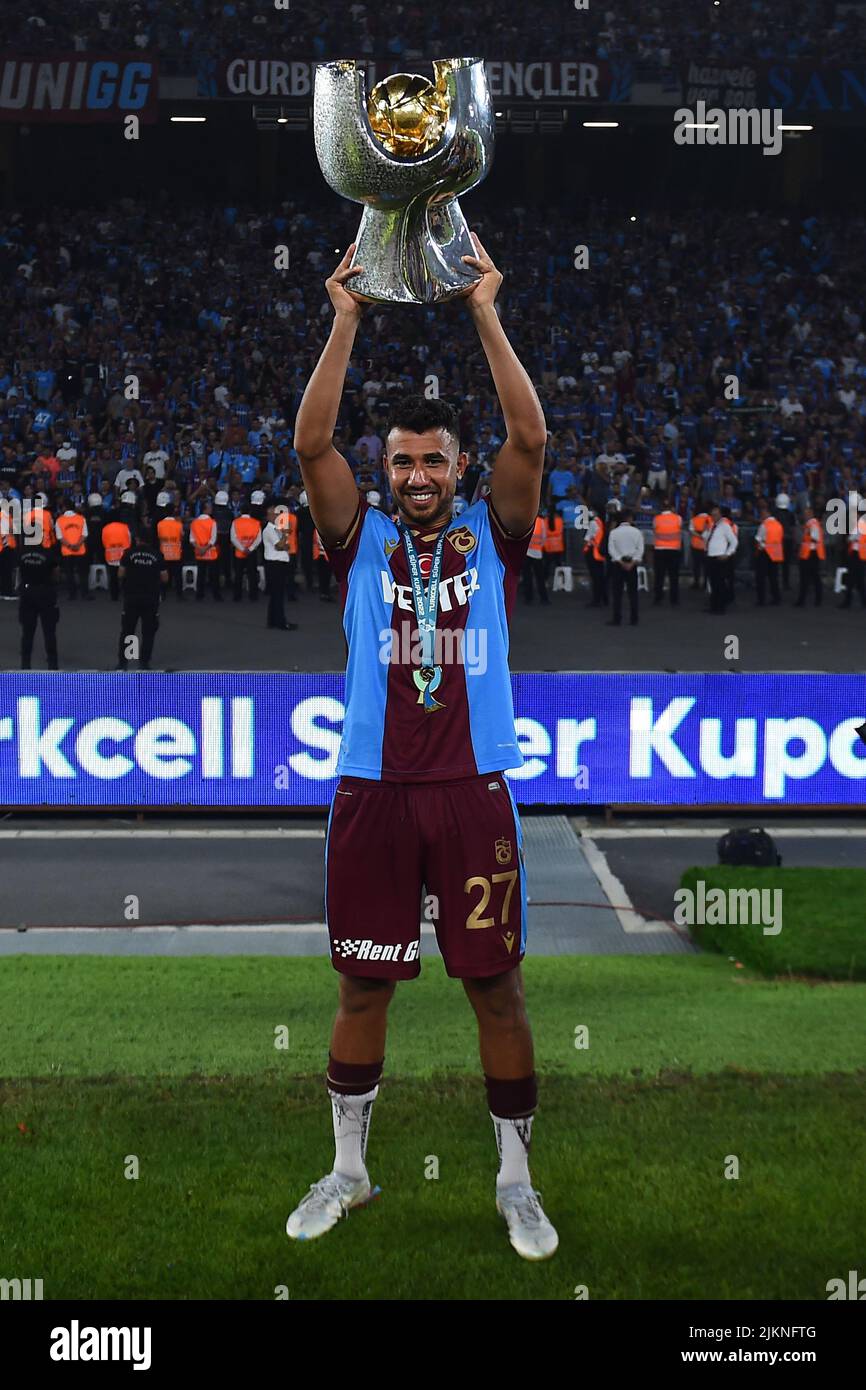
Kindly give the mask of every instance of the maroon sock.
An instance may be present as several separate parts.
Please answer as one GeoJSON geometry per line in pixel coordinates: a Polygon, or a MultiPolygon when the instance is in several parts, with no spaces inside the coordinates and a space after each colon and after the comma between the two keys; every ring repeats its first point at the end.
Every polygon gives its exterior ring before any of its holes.
{"type": "Polygon", "coordinates": [[[537,1106],[537,1077],[535,1073],[524,1078],[508,1080],[498,1080],[485,1074],[484,1078],[490,1113],[498,1118],[509,1119],[525,1118],[533,1114],[537,1106]]]}
{"type": "Polygon", "coordinates": [[[359,1064],[347,1063],[337,1060],[330,1053],[326,1079],[326,1083],[329,1089],[343,1095],[354,1096],[366,1094],[379,1084],[383,1073],[384,1057],[380,1062],[359,1064]]]}

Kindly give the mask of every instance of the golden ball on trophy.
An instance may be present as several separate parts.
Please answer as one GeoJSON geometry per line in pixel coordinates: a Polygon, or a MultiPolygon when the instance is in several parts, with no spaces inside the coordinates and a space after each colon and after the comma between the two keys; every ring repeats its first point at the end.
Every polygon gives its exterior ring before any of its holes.
{"type": "Polygon", "coordinates": [[[371,129],[382,145],[392,154],[416,158],[435,148],[441,139],[449,114],[448,93],[418,74],[396,74],[380,81],[373,89],[368,100],[368,114],[371,129]]]}

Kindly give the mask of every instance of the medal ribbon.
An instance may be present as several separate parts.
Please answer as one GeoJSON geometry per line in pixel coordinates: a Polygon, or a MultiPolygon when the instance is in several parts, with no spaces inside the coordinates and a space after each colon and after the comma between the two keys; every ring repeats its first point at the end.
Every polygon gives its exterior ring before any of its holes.
{"type": "Polygon", "coordinates": [[[428,587],[425,591],[418,555],[409,530],[404,524],[398,523],[404,544],[412,589],[413,601],[421,643],[421,673],[424,680],[423,703],[426,713],[444,707],[432,697],[441,680],[441,670],[435,663],[435,640],[443,550],[447,527],[443,528],[434,550],[428,587]]]}

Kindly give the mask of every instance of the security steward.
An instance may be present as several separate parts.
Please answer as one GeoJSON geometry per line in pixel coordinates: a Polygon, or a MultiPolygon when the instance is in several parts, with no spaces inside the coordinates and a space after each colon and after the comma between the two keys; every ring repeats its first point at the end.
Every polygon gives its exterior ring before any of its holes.
{"type": "Polygon", "coordinates": [[[132,544],[132,532],[126,522],[119,520],[119,512],[112,512],[102,529],[102,543],[109,583],[110,598],[114,601],[119,600],[119,566],[123,556],[132,544]]]}
{"type": "Polygon", "coordinates": [[[586,607],[599,607],[608,605],[606,558],[605,523],[597,513],[589,509],[589,523],[585,536],[583,547],[592,590],[592,598],[586,607]]]}
{"type": "Polygon", "coordinates": [[[546,534],[543,548],[546,580],[551,584],[556,568],[564,563],[565,553],[565,537],[563,517],[557,512],[555,506],[551,505],[548,510],[546,517],[546,534]]]}
{"type": "Polygon", "coordinates": [[[689,525],[692,572],[691,589],[702,589],[706,587],[706,544],[707,534],[713,525],[712,517],[702,504],[700,510],[693,516],[689,525]]]}
{"type": "Polygon", "coordinates": [[[543,511],[539,509],[525,558],[522,572],[523,592],[525,601],[531,604],[534,600],[533,589],[537,588],[541,603],[545,605],[549,603],[545,574],[544,548],[547,537],[547,524],[543,511]]]}
{"type": "Polygon", "coordinates": [[[857,593],[860,599],[861,607],[866,607],[866,516],[858,516],[856,526],[848,535],[848,558],[846,576],[845,597],[837,607],[842,608],[849,608],[853,600],[853,593],[857,593]]]}
{"type": "Polygon", "coordinates": [[[799,594],[794,606],[799,607],[805,606],[807,593],[810,588],[814,591],[815,606],[820,606],[823,598],[821,567],[826,557],[826,551],[823,526],[811,506],[805,506],[798,561],[799,567],[799,594]]]}
{"type": "Polygon", "coordinates": [[[88,529],[86,521],[82,513],[69,505],[58,518],[55,527],[55,534],[61,550],[61,570],[65,573],[69,599],[77,599],[79,590],[83,599],[92,599],[88,585],[89,566],[88,549],[88,529]]]}
{"type": "Polygon", "coordinates": [[[169,576],[160,550],[155,546],[152,527],[141,525],[136,539],[120,560],[119,575],[123,597],[117,669],[127,669],[127,640],[135,635],[140,621],[141,627],[140,669],[149,669],[155,636],[159,625],[158,612],[162,589],[168,584],[169,576]]]}
{"type": "Polygon", "coordinates": [[[781,604],[780,574],[784,564],[784,528],[778,517],[770,513],[768,503],[762,499],[759,503],[759,523],[755,538],[755,563],[754,567],[757,605],[764,606],[767,584],[769,584],[772,605],[777,606],[781,604]]]}
{"type": "Polygon", "coordinates": [[[0,598],[15,598],[15,575],[17,552],[20,536],[16,536],[12,506],[12,500],[7,496],[0,495],[0,598]]]}
{"type": "Polygon", "coordinates": [[[669,498],[661,510],[653,519],[654,547],[654,606],[662,603],[666,578],[668,583],[671,606],[677,606],[679,599],[679,573],[681,561],[682,537],[682,519],[674,509],[669,498]]]}
{"type": "Polygon", "coordinates": [[[197,568],[196,585],[196,601],[203,601],[205,597],[205,589],[207,584],[215,601],[222,602],[223,598],[220,588],[219,556],[221,543],[218,538],[218,526],[213,514],[213,504],[209,501],[205,501],[201,513],[190,522],[189,534],[197,568]]]}
{"type": "Polygon", "coordinates": [[[176,506],[169,500],[165,508],[163,516],[156,524],[157,540],[169,578],[169,585],[178,600],[183,601],[182,572],[182,557],[184,530],[183,524],[176,515],[176,506]]]}
{"type": "Polygon", "coordinates": [[[234,602],[241,602],[244,577],[247,581],[249,598],[252,602],[258,600],[258,563],[259,557],[256,552],[261,543],[262,529],[261,522],[253,516],[249,507],[245,507],[232,524],[230,536],[235,558],[234,591],[234,602]]]}
{"type": "Polygon", "coordinates": [[[59,611],[56,600],[57,585],[59,574],[58,559],[55,547],[21,545],[20,550],[20,579],[19,620],[22,628],[21,645],[21,669],[30,670],[36,626],[41,623],[45,646],[46,658],[49,669],[58,669],[58,657],[56,633],[59,611]]]}
{"type": "MultiPolygon", "coordinates": [[[[296,577],[299,548],[299,524],[297,514],[281,505],[276,511],[275,524],[285,533],[287,562],[285,570],[285,594],[287,601],[297,602],[296,577]]],[[[267,559],[265,566],[267,580],[267,559]]],[[[270,509],[267,516],[270,518],[270,509]]]]}

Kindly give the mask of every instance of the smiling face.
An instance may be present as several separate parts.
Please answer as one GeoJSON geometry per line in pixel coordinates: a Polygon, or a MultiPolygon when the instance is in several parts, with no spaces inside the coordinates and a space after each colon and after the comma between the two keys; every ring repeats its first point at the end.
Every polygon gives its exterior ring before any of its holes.
{"type": "Polygon", "coordinates": [[[396,427],[388,433],[384,458],[392,493],[402,519],[410,526],[435,526],[450,520],[457,483],[468,463],[468,455],[459,451],[457,442],[444,428],[435,428],[420,434],[396,427]]]}

